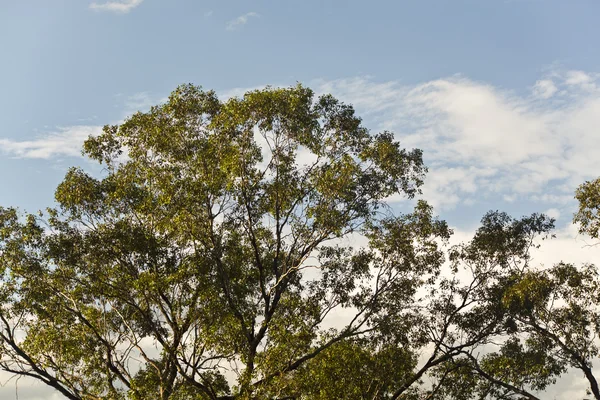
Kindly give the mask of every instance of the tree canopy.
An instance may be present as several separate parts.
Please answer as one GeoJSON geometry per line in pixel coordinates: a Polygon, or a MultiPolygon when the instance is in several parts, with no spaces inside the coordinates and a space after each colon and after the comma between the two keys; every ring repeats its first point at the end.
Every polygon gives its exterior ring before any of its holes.
{"type": "MultiPolygon", "coordinates": [[[[406,399],[538,398],[534,394],[550,385],[569,368],[580,369],[597,400],[600,396],[590,363],[598,356],[600,281],[596,267],[559,263],[545,270],[532,265],[530,252],[540,240],[552,235],[553,220],[538,214],[517,219],[500,212],[487,213],[471,242],[448,246],[452,232],[424,200],[413,200],[414,210],[401,214],[388,205],[391,195],[414,199],[427,173],[420,149],[405,150],[391,132],[370,133],[351,107],[328,95],[317,97],[303,85],[284,89],[264,88],[222,102],[214,93],[189,84],[177,88],[165,103],[133,115],[120,125],[105,126],[102,134],[86,140],[83,154],[105,166],[101,177],[71,168],[55,192],[57,206],[39,214],[26,214],[14,208],[0,208],[0,368],[14,374],[38,379],[70,399],[406,399]]],[[[583,207],[576,219],[585,231],[597,236],[597,209],[581,198],[593,198],[585,187],[576,194],[583,207]]]]}

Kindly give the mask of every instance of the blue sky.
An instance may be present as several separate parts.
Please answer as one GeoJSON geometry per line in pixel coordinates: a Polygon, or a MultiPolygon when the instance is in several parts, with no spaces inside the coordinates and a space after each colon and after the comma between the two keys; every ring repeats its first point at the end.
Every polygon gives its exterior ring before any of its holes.
{"type": "MultiPolygon", "coordinates": [[[[536,0],[372,1],[232,1],[136,0],[132,1],[42,0],[15,1],[3,0],[0,4],[0,45],[4,60],[0,65],[0,102],[0,138],[16,142],[36,140],[73,126],[97,126],[118,121],[137,107],[143,108],[165,97],[177,84],[191,82],[225,93],[235,88],[293,84],[298,81],[313,86],[342,80],[363,79],[374,85],[393,82],[397,87],[408,88],[441,79],[461,77],[501,92],[526,97],[535,83],[551,73],[576,70],[591,74],[599,70],[600,56],[595,47],[600,28],[595,19],[600,11],[600,3],[593,1],[536,0]]],[[[67,166],[81,161],[60,152],[47,158],[25,157],[5,148],[0,163],[3,184],[11,188],[0,195],[0,204],[20,204],[29,210],[44,207],[67,166]]],[[[380,127],[369,121],[368,105],[357,110],[365,116],[365,123],[375,130],[380,127]]],[[[497,204],[493,201],[482,204],[478,211],[497,204]]]]}
{"type": "MultiPolygon", "coordinates": [[[[406,146],[423,148],[431,171],[424,190],[427,197],[457,231],[457,236],[465,239],[488,209],[503,209],[517,216],[534,211],[546,211],[559,219],[559,238],[541,260],[590,260],[600,255],[592,249],[582,250],[582,239],[569,222],[575,206],[572,193],[579,183],[600,174],[600,54],[598,50],[600,3],[596,0],[394,0],[383,1],[137,0],[0,0],[0,165],[0,205],[17,205],[31,212],[52,204],[53,192],[68,167],[75,164],[96,172],[99,168],[79,156],[80,143],[87,135],[97,133],[103,124],[116,123],[138,109],[144,109],[166,97],[178,84],[192,82],[226,96],[269,84],[286,86],[301,82],[321,93],[329,92],[354,105],[372,130],[391,129],[406,146]]],[[[564,384],[557,399],[581,394],[582,382],[564,384]]]]}

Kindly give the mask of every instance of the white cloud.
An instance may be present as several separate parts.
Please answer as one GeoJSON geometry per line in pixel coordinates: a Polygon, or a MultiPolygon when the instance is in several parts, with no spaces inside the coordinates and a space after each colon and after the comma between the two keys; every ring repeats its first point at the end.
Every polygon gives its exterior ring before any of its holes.
{"type": "Polygon", "coordinates": [[[432,205],[437,209],[443,209],[452,208],[459,204],[461,201],[473,204],[474,201],[471,196],[475,196],[479,186],[482,182],[496,174],[496,170],[488,167],[481,168],[473,167],[451,167],[441,166],[431,170],[426,179],[427,183],[423,191],[423,196],[432,205]]]}
{"type": "MultiPolygon", "coordinates": [[[[55,131],[44,134],[32,139],[23,140],[15,139],[0,138],[0,152],[9,156],[17,158],[40,159],[49,159],[63,157],[82,157],[81,151],[82,151],[83,142],[90,136],[99,135],[102,131],[102,126],[96,125],[76,125],[67,127],[58,127],[55,131]]],[[[138,111],[146,112],[151,106],[165,102],[167,98],[161,98],[151,95],[146,92],[141,92],[124,98],[122,102],[125,118],[138,111]]],[[[122,123],[123,119],[116,123],[122,123]]],[[[93,120],[98,119],[94,116],[93,120]]]]}
{"type": "Polygon", "coordinates": [[[125,107],[124,111],[126,116],[129,116],[139,111],[144,112],[148,111],[152,106],[166,102],[169,98],[159,98],[150,94],[147,92],[139,92],[127,97],[124,102],[125,107]]]}
{"type": "Polygon", "coordinates": [[[578,86],[587,89],[595,89],[594,79],[588,74],[582,71],[568,71],[566,75],[565,84],[573,86],[578,86]]]}
{"type": "Polygon", "coordinates": [[[565,205],[572,202],[574,197],[573,194],[562,194],[564,195],[556,194],[552,194],[545,193],[537,195],[532,195],[531,198],[534,202],[547,203],[558,205],[565,205]]]}
{"type": "Polygon", "coordinates": [[[554,95],[558,90],[558,89],[552,80],[548,79],[544,79],[542,80],[538,80],[535,84],[533,88],[533,92],[535,96],[544,99],[548,99],[554,95]]]}
{"type": "Polygon", "coordinates": [[[560,210],[559,210],[556,208],[551,208],[547,210],[543,213],[546,214],[548,216],[557,220],[560,218],[561,214],[560,210]]]}
{"type": "Polygon", "coordinates": [[[357,78],[315,82],[318,92],[332,93],[342,100],[354,104],[358,114],[367,120],[366,125],[376,129],[388,129],[394,131],[405,147],[423,149],[426,162],[430,168],[424,188],[425,197],[443,208],[450,208],[466,201],[496,197],[507,201],[526,200],[550,203],[550,207],[573,201],[573,192],[578,184],[597,175],[600,170],[600,149],[597,128],[600,124],[600,90],[596,89],[597,75],[577,71],[553,72],[551,80],[546,78],[538,81],[534,87],[535,97],[519,94],[495,86],[458,76],[435,80],[412,86],[404,85],[397,81],[377,82],[370,78],[357,78]]]}
{"type": "Polygon", "coordinates": [[[421,134],[434,134],[437,138],[436,158],[441,161],[460,162],[482,162],[486,165],[500,166],[522,162],[532,156],[536,157],[559,150],[554,141],[544,141],[540,139],[545,133],[545,116],[539,117],[530,113],[520,99],[511,97],[490,86],[477,83],[464,79],[449,79],[435,81],[418,86],[409,92],[405,99],[407,107],[406,111],[419,118],[422,126],[413,139],[418,140],[421,134]],[[444,142],[442,147],[440,141],[444,142]]]}
{"type": "Polygon", "coordinates": [[[122,0],[118,1],[110,1],[103,3],[97,3],[95,2],[90,4],[89,8],[96,11],[106,11],[125,14],[129,12],[133,9],[141,4],[145,0],[122,0]]]}
{"type": "Polygon", "coordinates": [[[0,151],[11,156],[19,158],[48,159],[55,157],[67,156],[72,157],[80,157],[83,142],[91,135],[98,135],[102,129],[100,126],[72,126],[74,127],[61,128],[56,132],[47,134],[32,140],[25,140],[21,141],[12,139],[0,139],[0,151]]]}
{"type": "Polygon", "coordinates": [[[259,17],[260,15],[258,13],[254,12],[249,12],[234,19],[227,22],[226,27],[227,30],[234,30],[244,25],[248,22],[250,18],[255,17],[259,17]]]}
{"type": "MultiPolygon", "coordinates": [[[[600,150],[597,129],[600,124],[600,90],[587,90],[596,85],[599,75],[578,71],[554,72],[541,78],[533,86],[539,90],[538,96],[529,96],[458,76],[435,80],[412,86],[396,81],[379,82],[367,77],[311,82],[317,93],[331,93],[344,101],[354,104],[358,114],[366,119],[365,125],[377,130],[388,129],[395,132],[405,148],[423,148],[426,163],[429,167],[424,189],[424,197],[442,210],[492,199],[511,203],[525,200],[540,203],[544,209],[553,208],[564,211],[574,204],[573,193],[578,184],[597,175],[600,170],[600,150]]],[[[33,140],[0,139],[0,149],[7,154],[18,157],[39,158],[79,155],[81,143],[89,133],[88,129],[99,131],[98,127],[69,127],[33,140]]],[[[166,100],[142,92],[122,100],[128,115],[138,110],[146,111],[150,105],[166,100]]],[[[242,95],[246,89],[231,89],[225,96],[242,95]]]]}

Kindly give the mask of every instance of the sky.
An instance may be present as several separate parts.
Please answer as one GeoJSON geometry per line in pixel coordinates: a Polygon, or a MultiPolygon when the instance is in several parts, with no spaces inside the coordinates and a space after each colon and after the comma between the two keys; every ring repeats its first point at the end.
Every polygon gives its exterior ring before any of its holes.
{"type": "MultiPolygon", "coordinates": [[[[353,105],[371,131],[392,130],[405,147],[423,149],[429,172],[422,194],[455,229],[458,237],[468,239],[486,210],[504,210],[517,217],[533,212],[545,212],[557,219],[557,239],[538,256],[538,262],[595,261],[600,255],[600,248],[589,248],[570,221],[577,204],[572,197],[577,185],[600,175],[600,54],[598,50],[600,3],[596,0],[305,0],[301,1],[223,0],[0,0],[0,199],[0,205],[34,211],[53,205],[53,191],[71,165],[99,173],[99,166],[81,157],[80,149],[83,139],[100,131],[103,125],[119,123],[132,113],[160,102],[179,84],[192,83],[214,90],[224,98],[266,85],[289,86],[299,82],[321,93],[330,93],[353,105]]],[[[548,393],[558,400],[582,396],[585,386],[579,377],[571,376],[548,393]]],[[[47,389],[19,382],[19,400],[51,398],[47,389]]],[[[14,379],[0,390],[2,399],[16,398],[14,379]]]]}

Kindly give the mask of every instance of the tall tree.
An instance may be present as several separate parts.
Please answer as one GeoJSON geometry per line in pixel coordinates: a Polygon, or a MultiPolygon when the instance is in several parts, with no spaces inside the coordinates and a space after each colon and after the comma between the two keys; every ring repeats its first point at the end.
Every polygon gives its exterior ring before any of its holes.
{"type": "MultiPolygon", "coordinates": [[[[593,370],[593,362],[598,360],[600,349],[600,272],[594,264],[576,265],[561,261],[549,267],[527,263],[514,270],[506,270],[494,286],[499,294],[495,301],[505,316],[505,322],[515,332],[503,344],[499,352],[487,355],[483,360],[487,369],[502,380],[539,390],[554,382],[557,377],[569,369],[579,371],[589,384],[588,395],[600,400],[600,387],[598,374],[593,370]]],[[[574,222],[579,224],[579,231],[597,240],[600,224],[600,179],[583,183],[577,190],[575,196],[580,206],[574,217],[574,222]]],[[[540,232],[549,232],[552,224],[539,223],[540,232]]]]}
{"type": "MultiPolygon", "coordinates": [[[[492,397],[505,399],[516,398],[538,399],[536,393],[555,383],[558,377],[568,371],[578,370],[589,383],[589,395],[600,400],[600,391],[597,374],[593,369],[593,363],[600,355],[598,339],[600,335],[600,273],[595,265],[587,264],[578,266],[563,262],[547,267],[532,262],[531,250],[539,246],[539,239],[552,235],[553,221],[540,214],[517,220],[503,213],[491,212],[486,215],[472,241],[454,248],[451,257],[456,272],[461,267],[466,268],[440,287],[443,295],[438,301],[449,305],[450,311],[442,311],[437,320],[445,321],[444,316],[456,315],[457,324],[453,328],[453,340],[482,335],[474,347],[461,349],[459,354],[438,367],[434,372],[438,382],[434,389],[439,398],[463,399],[492,397]],[[458,313],[454,312],[466,304],[468,308],[458,313]],[[448,301],[454,295],[456,300],[448,301]]],[[[582,229],[591,230],[596,217],[591,216],[582,229]]],[[[433,343],[441,343],[440,347],[450,349],[449,345],[433,337],[433,343]]],[[[582,208],[593,208],[590,203],[585,203],[582,208]]]]}
{"type": "Polygon", "coordinates": [[[504,213],[495,211],[485,214],[473,238],[469,241],[452,247],[449,252],[449,266],[430,288],[430,293],[425,297],[421,313],[427,321],[423,332],[429,353],[420,371],[431,383],[429,388],[423,388],[427,399],[537,399],[535,392],[547,388],[563,371],[562,364],[558,364],[542,351],[524,346],[521,340],[525,332],[515,321],[505,295],[515,280],[536,267],[532,264],[531,251],[539,241],[552,233],[553,221],[544,216],[536,214],[519,219],[514,219],[504,213]]]}
{"type": "Polygon", "coordinates": [[[214,93],[186,84],[173,92],[166,103],[134,115],[120,126],[106,126],[102,135],[87,139],[83,153],[106,166],[104,177],[96,178],[79,169],[71,169],[56,191],[57,208],[48,210],[44,216],[22,215],[10,207],[0,210],[0,358],[0,369],[38,379],[71,399],[212,399],[297,397],[307,393],[313,398],[356,397],[351,393],[372,393],[373,398],[395,397],[419,377],[414,375],[415,356],[409,348],[419,316],[414,305],[415,294],[437,274],[444,257],[439,245],[450,236],[446,224],[434,218],[430,207],[419,201],[413,213],[394,217],[385,200],[395,194],[414,197],[425,173],[420,150],[404,151],[389,132],[374,135],[364,128],[352,108],[327,95],[316,99],[307,87],[257,90],[222,103],[214,93]],[[346,358],[364,379],[349,386],[331,382],[337,372],[327,358],[346,358]],[[357,232],[370,239],[365,248],[351,248],[346,239],[357,232]],[[305,387],[308,378],[328,388],[318,396],[305,387]],[[348,317],[334,324],[329,318],[342,308],[348,317]]]}

